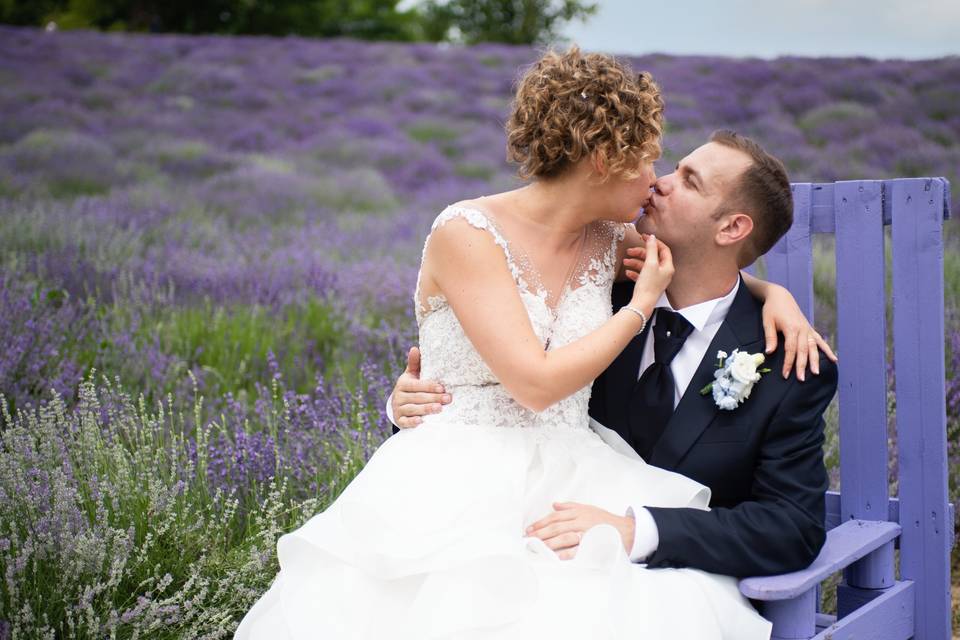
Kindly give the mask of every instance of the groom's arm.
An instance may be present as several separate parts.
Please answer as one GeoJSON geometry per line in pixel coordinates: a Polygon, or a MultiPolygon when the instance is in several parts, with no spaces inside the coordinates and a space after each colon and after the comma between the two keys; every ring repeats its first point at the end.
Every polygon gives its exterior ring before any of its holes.
{"type": "Polygon", "coordinates": [[[659,539],[657,548],[647,560],[650,567],[695,567],[709,572],[738,576],[778,574],[802,569],[809,565],[820,551],[825,539],[824,517],[826,492],[829,484],[823,460],[823,414],[834,395],[837,383],[837,367],[830,361],[823,363],[821,374],[802,384],[794,378],[767,429],[754,473],[751,499],[731,508],[714,508],[710,511],[682,508],[647,508],[656,524],[659,539]]]}

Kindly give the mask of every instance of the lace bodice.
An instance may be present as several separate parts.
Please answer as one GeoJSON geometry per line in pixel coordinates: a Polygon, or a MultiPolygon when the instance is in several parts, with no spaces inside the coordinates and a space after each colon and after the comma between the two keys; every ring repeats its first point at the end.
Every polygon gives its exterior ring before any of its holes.
{"type": "MultiPolygon", "coordinates": [[[[498,381],[470,342],[443,295],[421,299],[419,276],[414,298],[422,358],[421,378],[440,381],[453,396],[453,402],[440,413],[425,417],[425,423],[437,420],[468,425],[510,427],[572,428],[585,429],[588,425],[587,411],[590,391],[589,384],[567,398],[538,413],[528,410],[515,401],[498,381]]],[[[463,218],[472,226],[490,233],[503,253],[535,332],[545,349],[554,349],[570,343],[594,330],[610,317],[610,292],[616,269],[617,244],[624,239],[625,227],[621,224],[605,221],[594,223],[587,228],[582,251],[553,307],[533,264],[518,247],[508,241],[491,215],[475,207],[453,205],[445,209],[434,221],[431,232],[457,217],[463,218]]]]}

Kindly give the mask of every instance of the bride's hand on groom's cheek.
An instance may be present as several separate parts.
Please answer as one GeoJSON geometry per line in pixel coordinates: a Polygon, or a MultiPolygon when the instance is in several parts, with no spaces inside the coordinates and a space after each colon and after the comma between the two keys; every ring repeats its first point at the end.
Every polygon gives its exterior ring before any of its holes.
{"type": "Polygon", "coordinates": [[[563,560],[571,559],[575,556],[583,536],[590,528],[603,524],[610,524],[620,533],[625,551],[629,554],[633,545],[635,533],[635,519],[630,516],[619,516],[595,506],[570,502],[565,503],[554,503],[554,512],[529,526],[524,533],[528,536],[539,538],[563,560]]]}
{"type": "Polygon", "coordinates": [[[648,286],[656,282],[660,284],[659,291],[662,292],[668,285],[674,273],[674,266],[671,252],[668,246],[660,240],[646,234],[640,234],[646,245],[627,248],[627,256],[623,260],[626,277],[634,282],[639,286],[645,282],[648,286]],[[656,258],[648,266],[647,261],[648,249],[657,248],[656,258]],[[644,274],[648,275],[644,279],[644,274]]]}
{"type": "Polygon", "coordinates": [[[391,396],[391,408],[397,425],[400,429],[415,427],[422,423],[423,416],[439,412],[444,404],[449,404],[452,399],[450,395],[446,393],[443,386],[434,381],[420,379],[420,350],[416,347],[412,347],[408,353],[407,364],[406,368],[398,379],[391,396]]]}

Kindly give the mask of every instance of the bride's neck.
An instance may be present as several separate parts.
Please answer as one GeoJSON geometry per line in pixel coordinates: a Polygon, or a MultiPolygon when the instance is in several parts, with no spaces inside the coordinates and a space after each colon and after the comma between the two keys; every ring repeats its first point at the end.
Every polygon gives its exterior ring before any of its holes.
{"type": "Polygon", "coordinates": [[[591,214],[592,208],[582,186],[574,184],[571,180],[536,181],[513,192],[515,201],[508,208],[508,214],[537,230],[545,242],[555,241],[564,244],[572,238],[579,238],[585,226],[596,219],[591,214]]]}

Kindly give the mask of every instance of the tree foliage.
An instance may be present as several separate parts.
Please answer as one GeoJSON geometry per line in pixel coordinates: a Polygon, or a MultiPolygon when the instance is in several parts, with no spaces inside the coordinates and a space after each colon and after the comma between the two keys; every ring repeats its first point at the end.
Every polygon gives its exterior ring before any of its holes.
{"type": "Polygon", "coordinates": [[[541,43],[553,39],[562,25],[571,19],[587,17],[594,14],[598,5],[574,0],[428,0],[410,8],[400,9],[400,0],[207,0],[203,2],[192,0],[0,0],[0,23],[40,26],[52,21],[62,28],[199,33],[297,35],[321,37],[352,37],[371,40],[414,40],[476,42],[489,41],[519,44],[541,43]]]}
{"type": "Polygon", "coordinates": [[[201,3],[190,0],[40,0],[0,0],[0,22],[38,26],[52,20],[64,28],[86,27],[107,30],[156,31],[163,32],[283,35],[293,34],[322,37],[346,36],[364,39],[414,40],[420,32],[418,11],[398,9],[399,0],[207,0],[201,3]]]}
{"type": "Polygon", "coordinates": [[[587,18],[596,12],[598,5],[577,0],[508,0],[427,0],[423,10],[425,30],[429,40],[459,40],[471,44],[481,42],[500,42],[512,44],[546,43],[556,38],[560,27],[571,20],[587,18]]]}

